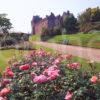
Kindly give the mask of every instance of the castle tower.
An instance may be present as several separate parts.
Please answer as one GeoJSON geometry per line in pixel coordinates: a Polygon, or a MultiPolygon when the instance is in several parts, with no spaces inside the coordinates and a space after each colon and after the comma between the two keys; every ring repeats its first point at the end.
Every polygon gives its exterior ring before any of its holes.
{"type": "Polygon", "coordinates": [[[37,33],[35,31],[35,27],[38,22],[42,20],[42,18],[41,18],[37,15],[38,16],[33,16],[31,23],[32,30],[32,34],[33,34],[37,33]]]}

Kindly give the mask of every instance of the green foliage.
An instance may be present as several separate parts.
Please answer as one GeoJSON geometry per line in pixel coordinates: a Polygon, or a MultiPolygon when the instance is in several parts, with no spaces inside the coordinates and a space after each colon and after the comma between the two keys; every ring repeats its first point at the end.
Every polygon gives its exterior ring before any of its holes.
{"type": "Polygon", "coordinates": [[[11,34],[2,35],[0,38],[0,46],[2,47],[14,45],[21,42],[22,41],[28,41],[29,37],[29,35],[28,34],[20,33],[9,33],[11,34]]]}
{"type": "Polygon", "coordinates": [[[48,34],[49,36],[49,30],[47,28],[43,27],[42,29],[42,33],[43,35],[47,35],[48,34]]]}
{"type": "Polygon", "coordinates": [[[6,18],[7,15],[5,14],[0,14],[0,33],[8,33],[11,28],[12,28],[12,23],[11,25],[10,19],[6,18]]]}
{"type": "Polygon", "coordinates": [[[55,35],[60,35],[61,33],[61,29],[62,31],[61,27],[54,27],[53,29],[54,35],[57,34],[55,35]]]}
{"type": "Polygon", "coordinates": [[[68,14],[64,16],[63,15],[63,20],[62,27],[66,29],[67,33],[75,33],[77,30],[77,20],[74,16],[74,15],[70,13],[68,14]]]}

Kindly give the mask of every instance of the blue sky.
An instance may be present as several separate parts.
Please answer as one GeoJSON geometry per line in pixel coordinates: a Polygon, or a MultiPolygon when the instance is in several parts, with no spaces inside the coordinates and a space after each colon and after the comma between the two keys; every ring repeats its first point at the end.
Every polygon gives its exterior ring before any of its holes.
{"type": "Polygon", "coordinates": [[[6,13],[8,14],[8,18],[10,18],[14,28],[13,30],[15,31],[30,32],[31,32],[31,27],[30,22],[32,18],[33,15],[39,15],[43,17],[46,17],[44,16],[50,14],[50,12],[52,12],[56,14],[54,15],[61,14],[62,14],[64,10],[65,11],[70,10],[77,18],[78,13],[80,13],[86,9],[86,8],[90,7],[94,7],[99,6],[100,8],[100,0],[0,0],[0,13],[6,13]]]}

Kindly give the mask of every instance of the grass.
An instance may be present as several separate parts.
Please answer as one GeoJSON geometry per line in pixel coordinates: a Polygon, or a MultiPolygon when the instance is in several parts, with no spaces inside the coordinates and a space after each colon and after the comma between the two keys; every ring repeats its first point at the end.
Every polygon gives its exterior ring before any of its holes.
{"type": "Polygon", "coordinates": [[[17,57],[19,59],[21,56],[22,55],[28,54],[30,51],[24,50],[18,50],[10,49],[8,50],[0,50],[0,69],[1,71],[5,69],[5,67],[9,66],[8,61],[12,58],[17,57]]]}
{"type": "MultiPolygon", "coordinates": [[[[78,33],[79,34],[65,35],[58,35],[48,40],[47,42],[56,43],[62,44],[64,41],[64,40],[68,41],[69,46],[70,45],[77,46],[87,47],[96,48],[100,49],[100,33],[90,33],[86,34],[78,33]]],[[[30,37],[30,41],[40,41],[40,36],[39,35],[35,35],[30,37]]]]}
{"type": "MultiPolygon", "coordinates": [[[[13,49],[10,49],[6,50],[0,50],[0,71],[2,72],[5,68],[5,67],[9,66],[8,61],[15,57],[18,59],[20,59],[23,55],[27,55],[28,53],[32,51],[33,50],[17,50],[13,49]]],[[[32,46],[36,49],[44,49],[46,51],[50,52],[54,52],[52,49],[46,48],[42,46],[38,45],[34,46],[32,46]]]]}
{"type": "Polygon", "coordinates": [[[29,37],[29,41],[41,41],[41,39],[40,35],[32,35],[29,37]]]}

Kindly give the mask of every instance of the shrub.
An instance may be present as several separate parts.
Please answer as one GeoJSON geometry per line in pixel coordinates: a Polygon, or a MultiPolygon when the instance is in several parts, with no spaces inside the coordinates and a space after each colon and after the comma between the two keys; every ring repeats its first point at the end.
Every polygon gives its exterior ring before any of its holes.
{"type": "Polygon", "coordinates": [[[33,52],[28,55],[23,57],[19,62],[15,62],[9,67],[7,67],[7,68],[3,74],[1,84],[1,89],[0,94],[1,98],[6,98],[9,100],[65,100],[99,100],[100,98],[100,89],[99,74],[95,73],[94,70],[94,66],[92,66],[92,63],[90,63],[91,67],[93,70],[92,72],[88,71],[82,71],[81,68],[82,67],[80,63],[78,62],[72,62],[71,58],[73,57],[70,55],[64,55],[58,54],[54,55],[48,52],[46,52],[42,50],[36,51],[34,50],[33,52]]]}
{"type": "Polygon", "coordinates": [[[5,35],[1,35],[0,40],[0,46],[2,47],[14,45],[23,41],[28,41],[29,39],[29,35],[28,34],[20,33],[12,33],[5,35]]]}

